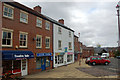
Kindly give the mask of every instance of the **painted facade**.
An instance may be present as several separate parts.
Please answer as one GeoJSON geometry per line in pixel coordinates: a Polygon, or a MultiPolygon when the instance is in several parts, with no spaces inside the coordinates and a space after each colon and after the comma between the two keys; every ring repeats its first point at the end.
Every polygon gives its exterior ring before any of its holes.
{"type": "Polygon", "coordinates": [[[54,67],[56,67],[66,65],[74,62],[74,32],[71,30],[69,30],[63,27],[56,24],[53,24],[53,42],[54,40],[53,45],[53,51],[54,55],[53,53],[54,57],[54,67]],[[70,47],[71,44],[71,49],[70,47]]]}

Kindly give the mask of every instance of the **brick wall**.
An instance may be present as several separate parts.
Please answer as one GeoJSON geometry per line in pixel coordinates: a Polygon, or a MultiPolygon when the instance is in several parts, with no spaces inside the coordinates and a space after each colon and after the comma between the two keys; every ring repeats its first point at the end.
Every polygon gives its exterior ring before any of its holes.
{"type": "MultiPolygon", "coordinates": [[[[46,30],[45,27],[45,21],[46,20],[42,19],[43,24],[42,22],[42,28],[40,28],[36,27],[36,16],[32,14],[29,13],[28,16],[28,24],[22,23],[20,21],[20,9],[14,7],[14,18],[13,20],[3,17],[3,22],[1,23],[3,23],[2,27],[5,28],[14,30],[13,31],[13,46],[9,48],[8,47],[4,47],[1,49],[6,50],[24,50],[31,51],[35,54],[33,55],[36,55],[36,53],[49,53],[51,52],[52,54],[53,50],[53,46],[52,48],[53,45],[52,40],[53,42],[52,38],[53,40],[52,32],[53,34],[52,29],[53,31],[53,25],[54,24],[50,23],[50,30],[46,30]],[[27,41],[28,47],[26,48],[20,48],[16,49],[15,46],[18,46],[19,48],[19,31],[26,32],[28,33],[28,43],[27,41]],[[41,35],[42,35],[42,48],[40,49],[36,49],[36,41],[33,40],[34,36],[36,39],[36,34],[41,35]],[[50,49],[46,49],[45,46],[45,38],[46,36],[50,37],[50,49]]],[[[37,71],[40,71],[35,69],[36,67],[36,58],[33,59],[29,59],[28,62],[29,62],[28,64],[28,68],[29,74],[33,72],[33,73],[37,71]]]]}

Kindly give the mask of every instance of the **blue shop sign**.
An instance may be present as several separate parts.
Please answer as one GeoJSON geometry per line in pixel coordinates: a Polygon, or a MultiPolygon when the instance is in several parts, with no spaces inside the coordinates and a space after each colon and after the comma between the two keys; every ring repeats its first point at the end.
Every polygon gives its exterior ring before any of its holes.
{"type": "Polygon", "coordinates": [[[45,56],[52,56],[52,53],[36,53],[37,58],[38,57],[45,56]]]}
{"type": "Polygon", "coordinates": [[[7,50],[3,50],[2,53],[2,59],[5,60],[10,60],[23,59],[28,58],[26,59],[33,58],[34,58],[34,54],[30,51],[17,51],[9,50],[11,51],[7,50]]]}

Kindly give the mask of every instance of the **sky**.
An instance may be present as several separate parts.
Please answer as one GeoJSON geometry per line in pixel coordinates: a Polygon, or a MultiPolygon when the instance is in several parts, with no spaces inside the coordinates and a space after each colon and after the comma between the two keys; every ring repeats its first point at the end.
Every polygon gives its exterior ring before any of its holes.
{"type": "Polygon", "coordinates": [[[119,45],[117,44],[118,38],[118,28],[117,15],[116,6],[118,2],[118,0],[64,0],[64,3],[63,0],[27,0],[14,0],[18,2],[19,2],[28,7],[32,8],[38,5],[42,7],[42,11],[41,13],[52,18],[53,19],[57,21],[60,19],[64,19],[64,24],[68,27],[74,30],[75,31],[75,35],[79,35],[77,34],[80,33],[80,36],[79,41],[83,43],[84,45],[89,46],[87,47],[94,46],[94,47],[98,44],[99,44],[103,47],[116,47],[119,45]]]}

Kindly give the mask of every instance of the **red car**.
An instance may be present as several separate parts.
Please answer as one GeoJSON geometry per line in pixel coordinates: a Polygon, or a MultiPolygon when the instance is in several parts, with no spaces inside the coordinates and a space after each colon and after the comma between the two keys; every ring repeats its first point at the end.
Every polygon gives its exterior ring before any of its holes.
{"type": "Polygon", "coordinates": [[[94,65],[99,64],[103,64],[108,65],[110,62],[111,64],[110,60],[102,58],[99,56],[94,56],[87,58],[85,62],[86,64],[90,64],[94,65]]]}

